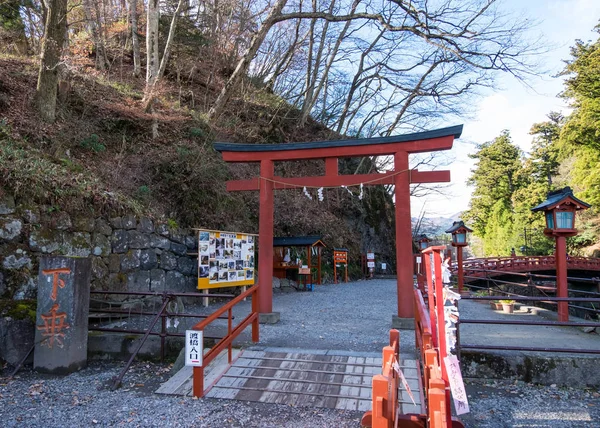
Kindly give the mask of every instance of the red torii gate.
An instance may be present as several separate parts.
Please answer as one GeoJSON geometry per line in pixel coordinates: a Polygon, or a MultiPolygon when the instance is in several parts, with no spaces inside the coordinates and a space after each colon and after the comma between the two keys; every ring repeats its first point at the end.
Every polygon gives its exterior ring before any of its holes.
{"type": "Polygon", "coordinates": [[[410,211],[410,183],[450,182],[450,171],[421,171],[409,169],[409,154],[452,149],[454,138],[459,138],[462,132],[462,125],[442,129],[388,137],[280,144],[255,144],[215,143],[214,148],[221,153],[225,162],[260,162],[260,176],[254,179],[227,181],[227,191],[260,191],[258,276],[259,274],[259,310],[261,322],[273,323],[279,321],[279,314],[272,312],[272,299],[274,190],[297,188],[305,186],[316,187],[327,187],[367,185],[395,185],[395,227],[397,262],[398,317],[393,318],[393,326],[399,328],[405,327],[412,328],[413,308],[412,299],[413,283],[411,218],[410,211]],[[338,158],[349,157],[378,156],[389,155],[394,157],[394,170],[383,173],[351,175],[338,175],[338,158]],[[325,159],[325,176],[287,178],[274,176],[274,161],[311,160],[312,159],[325,159]]]}

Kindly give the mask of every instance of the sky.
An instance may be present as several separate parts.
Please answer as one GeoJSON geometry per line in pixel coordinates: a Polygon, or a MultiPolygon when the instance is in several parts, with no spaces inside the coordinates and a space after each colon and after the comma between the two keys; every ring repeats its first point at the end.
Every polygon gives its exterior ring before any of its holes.
{"type": "Polygon", "coordinates": [[[540,25],[530,30],[532,38],[540,33],[551,49],[540,60],[550,72],[528,81],[532,88],[528,88],[511,76],[505,75],[499,76],[496,90],[491,91],[478,99],[474,117],[464,118],[458,123],[448,123],[447,126],[464,124],[463,133],[460,139],[455,140],[453,149],[447,153],[452,164],[439,169],[449,169],[451,173],[451,182],[444,196],[432,196],[424,198],[412,198],[411,203],[412,216],[416,217],[423,211],[426,217],[449,217],[467,209],[472,188],[466,187],[466,181],[475,165],[468,155],[476,152],[476,145],[495,139],[505,129],[509,130],[513,140],[525,153],[530,150],[532,138],[528,133],[532,124],[548,120],[546,116],[550,111],[561,111],[567,116],[569,111],[564,101],[556,96],[563,90],[562,78],[551,77],[564,68],[563,60],[570,59],[570,48],[576,40],[591,41],[597,40],[598,34],[592,31],[600,19],[600,0],[503,0],[503,10],[513,11],[519,16],[528,16],[538,21],[540,25]]]}

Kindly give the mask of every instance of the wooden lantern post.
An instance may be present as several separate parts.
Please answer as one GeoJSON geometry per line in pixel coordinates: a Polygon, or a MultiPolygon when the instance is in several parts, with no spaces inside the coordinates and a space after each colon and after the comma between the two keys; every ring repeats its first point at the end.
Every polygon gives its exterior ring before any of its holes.
{"type": "Polygon", "coordinates": [[[473,230],[464,225],[463,221],[453,222],[452,227],[445,231],[452,235],[452,246],[456,247],[457,257],[458,285],[458,290],[461,294],[463,290],[464,281],[463,264],[463,247],[468,246],[467,237],[467,233],[473,230]]]}
{"type": "MultiPolygon", "coordinates": [[[[548,193],[546,200],[532,209],[533,212],[543,211],[545,215],[546,227],[544,230],[544,234],[549,237],[554,237],[556,242],[555,251],[556,277],[557,296],[560,298],[568,298],[567,268],[566,237],[577,235],[578,231],[575,228],[575,217],[576,211],[588,209],[590,205],[573,196],[572,190],[569,186],[562,189],[548,193]]],[[[562,301],[558,303],[558,320],[566,322],[569,318],[568,301],[562,301]]]]}

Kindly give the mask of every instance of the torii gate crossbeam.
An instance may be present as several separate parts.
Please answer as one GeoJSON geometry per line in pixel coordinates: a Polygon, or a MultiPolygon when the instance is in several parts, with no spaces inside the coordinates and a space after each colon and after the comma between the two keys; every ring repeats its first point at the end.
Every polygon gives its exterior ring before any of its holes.
{"type": "Polygon", "coordinates": [[[296,188],[305,186],[318,187],[327,187],[388,184],[395,185],[395,219],[398,315],[393,321],[393,327],[412,327],[413,310],[412,299],[413,280],[412,263],[412,241],[410,207],[410,184],[421,183],[450,182],[450,171],[421,171],[409,169],[409,154],[451,149],[455,138],[459,138],[462,132],[462,125],[447,128],[398,136],[364,139],[262,145],[256,144],[215,143],[214,148],[221,153],[225,162],[260,162],[260,176],[249,180],[227,181],[227,191],[260,191],[258,276],[259,274],[259,311],[263,322],[277,322],[278,314],[272,312],[273,232],[274,202],[274,190],[296,188]],[[339,175],[337,159],[345,157],[380,156],[394,156],[394,170],[385,173],[354,175],[339,175]],[[274,162],[303,160],[325,159],[325,176],[287,178],[274,176],[274,162]]]}

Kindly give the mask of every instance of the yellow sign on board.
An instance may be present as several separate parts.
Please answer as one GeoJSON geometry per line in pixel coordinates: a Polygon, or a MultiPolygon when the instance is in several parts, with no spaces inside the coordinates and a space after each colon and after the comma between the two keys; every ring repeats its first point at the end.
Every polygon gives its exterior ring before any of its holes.
{"type": "Polygon", "coordinates": [[[255,281],[255,247],[257,235],[231,232],[205,230],[199,229],[198,234],[198,289],[221,288],[225,287],[253,285],[255,281]]]}

